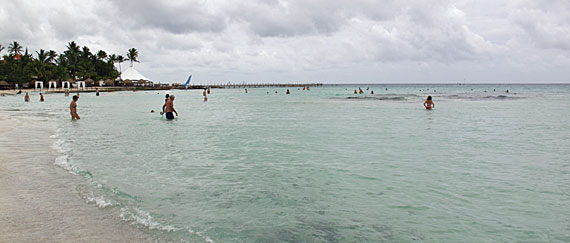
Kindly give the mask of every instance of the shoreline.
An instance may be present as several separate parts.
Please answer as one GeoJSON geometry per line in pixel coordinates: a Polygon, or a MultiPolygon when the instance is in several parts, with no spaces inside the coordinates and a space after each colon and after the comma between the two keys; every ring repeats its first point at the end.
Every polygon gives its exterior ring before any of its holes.
{"type": "Polygon", "coordinates": [[[79,176],[74,176],[64,169],[59,167],[54,164],[58,154],[52,147],[55,140],[52,136],[55,128],[47,126],[46,122],[31,122],[11,119],[9,115],[0,113],[0,179],[0,233],[2,241],[9,242],[151,242],[159,240],[134,224],[125,221],[120,218],[119,209],[115,207],[100,208],[94,202],[90,204],[78,189],[90,185],[79,176]]]}

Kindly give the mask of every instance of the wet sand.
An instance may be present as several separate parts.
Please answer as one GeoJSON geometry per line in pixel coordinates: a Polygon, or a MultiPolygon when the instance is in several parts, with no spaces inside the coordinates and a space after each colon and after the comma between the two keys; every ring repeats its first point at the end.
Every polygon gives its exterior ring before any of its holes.
{"type": "Polygon", "coordinates": [[[88,186],[83,178],[72,175],[64,169],[54,165],[55,158],[59,155],[52,148],[54,131],[47,122],[37,121],[21,121],[9,119],[6,115],[0,113],[0,242],[149,242],[158,241],[150,234],[145,232],[134,225],[121,220],[118,209],[112,207],[100,208],[94,203],[87,203],[86,199],[78,193],[78,188],[88,186]]]}

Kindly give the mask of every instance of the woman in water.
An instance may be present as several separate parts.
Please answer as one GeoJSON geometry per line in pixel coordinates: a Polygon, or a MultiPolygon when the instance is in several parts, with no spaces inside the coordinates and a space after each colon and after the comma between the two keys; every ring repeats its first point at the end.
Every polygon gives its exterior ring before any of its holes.
{"type": "Polygon", "coordinates": [[[433,103],[431,95],[430,97],[429,95],[424,103],[424,107],[428,110],[432,110],[430,109],[435,108],[435,104],[433,103]]]}

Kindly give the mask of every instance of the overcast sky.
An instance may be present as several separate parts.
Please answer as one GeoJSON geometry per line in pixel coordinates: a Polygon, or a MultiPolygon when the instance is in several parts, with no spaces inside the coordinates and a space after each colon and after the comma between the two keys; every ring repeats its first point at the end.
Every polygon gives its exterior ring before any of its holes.
{"type": "MultiPolygon", "coordinates": [[[[82,1],[60,0],[5,0],[0,3],[0,45],[7,47],[14,40],[33,51],[40,49],[63,51],[68,42],[75,41],[82,46],[86,45],[94,52],[100,49],[125,56],[128,49],[133,47],[139,49],[140,61],[134,67],[144,75],[157,82],[184,82],[191,72],[195,83],[260,82],[384,83],[418,83],[427,82],[460,83],[491,82],[559,82],[570,83],[570,0],[535,1],[531,0],[473,0],[457,1],[435,0],[396,0],[392,1],[372,0],[274,0],[218,1],[110,0],[82,1]]],[[[123,69],[128,67],[128,63],[123,63],[123,69]]]]}

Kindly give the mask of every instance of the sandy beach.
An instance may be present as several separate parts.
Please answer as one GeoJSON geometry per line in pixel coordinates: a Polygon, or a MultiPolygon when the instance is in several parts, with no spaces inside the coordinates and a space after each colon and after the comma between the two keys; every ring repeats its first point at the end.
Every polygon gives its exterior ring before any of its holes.
{"type": "Polygon", "coordinates": [[[136,226],[121,221],[118,210],[111,207],[105,208],[99,208],[95,203],[87,203],[86,199],[78,193],[77,188],[85,186],[86,182],[77,176],[70,175],[68,171],[54,165],[54,161],[58,154],[51,147],[55,139],[50,138],[54,130],[41,121],[33,122],[14,120],[0,113],[0,206],[0,242],[149,242],[156,241],[150,235],[140,230],[136,226]]]}

